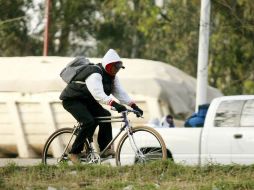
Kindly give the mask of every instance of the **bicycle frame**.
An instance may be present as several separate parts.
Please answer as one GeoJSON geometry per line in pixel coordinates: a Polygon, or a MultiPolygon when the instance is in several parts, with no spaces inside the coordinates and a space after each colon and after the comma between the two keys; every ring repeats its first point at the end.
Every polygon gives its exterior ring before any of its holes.
{"type": "MultiPolygon", "coordinates": [[[[136,112],[133,110],[129,110],[122,112],[122,116],[109,116],[99,117],[95,117],[95,120],[99,123],[109,123],[120,122],[125,124],[121,127],[119,132],[118,133],[100,153],[100,156],[105,153],[105,152],[115,141],[124,130],[127,129],[128,134],[130,141],[131,146],[133,150],[138,150],[136,154],[137,154],[142,158],[144,157],[143,153],[138,149],[134,139],[133,140],[132,131],[132,127],[127,117],[128,113],[131,112],[136,112]]],[[[59,161],[61,161],[63,158],[67,149],[70,144],[71,140],[72,140],[73,136],[81,126],[80,123],[76,126],[74,126],[74,129],[70,139],[68,143],[64,149],[64,151],[59,161]]],[[[89,142],[90,149],[91,147],[92,151],[94,151],[93,148],[89,142]]]]}
{"type": "Polygon", "coordinates": [[[127,128],[128,130],[128,135],[132,134],[131,133],[131,127],[128,120],[127,116],[128,112],[132,111],[130,110],[126,110],[128,111],[122,112],[122,116],[111,116],[101,117],[97,117],[94,119],[98,120],[99,123],[103,123],[108,122],[112,123],[115,122],[124,122],[124,125],[121,127],[119,132],[118,133],[109,143],[100,153],[100,156],[111,146],[123,131],[127,128]],[[118,120],[121,119],[123,120],[118,120]]]}

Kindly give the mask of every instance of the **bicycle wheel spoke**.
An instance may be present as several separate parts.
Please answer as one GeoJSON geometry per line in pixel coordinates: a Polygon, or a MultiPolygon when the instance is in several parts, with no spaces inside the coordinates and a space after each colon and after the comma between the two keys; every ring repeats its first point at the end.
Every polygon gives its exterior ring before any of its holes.
{"type": "Polygon", "coordinates": [[[72,136],[73,129],[69,128],[65,128],[57,131],[51,135],[45,145],[43,152],[43,163],[50,165],[55,165],[60,163],[61,162],[67,162],[68,160],[68,153],[70,150],[72,144],[75,139],[76,138],[71,138],[72,136]],[[65,148],[67,150],[64,152],[65,148]],[[69,145],[69,146],[66,145],[70,144],[69,145]]]}
{"type": "Polygon", "coordinates": [[[126,133],[119,142],[119,145],[117,151],[117,155],[116,159],[117,165],[130,165],[138,163],[143,163],[154,160],[158,160],[165,159],[166,157],[166,150],[164,142],[158,133],[152,129],[150,129],[146,127],[138,127],[133,129],[133,131],[132,136],[128,136],[126,133]]]}

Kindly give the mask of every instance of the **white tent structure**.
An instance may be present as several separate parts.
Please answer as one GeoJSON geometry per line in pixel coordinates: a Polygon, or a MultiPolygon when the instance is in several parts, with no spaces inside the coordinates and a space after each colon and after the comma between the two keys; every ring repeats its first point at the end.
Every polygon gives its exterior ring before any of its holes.
{"type": "MultiPolygon", "coordinates": [[[[71,127],[75,122],[71,115],[63,109],[59,97],[61,91],[66,85],[59,76],[61,69],[74,58],[67,57],[2,57],[0,60],[0,151],[6,151],[17,152],[20,157],[30,157],[35,155],[36,151],[40,151],[43,144],[50,133],[59,128],[64,127],[71,127]]],[[[126,69],[120,71],[119,76],[121,83],[129,94],[144,110],[144,120],[138,120],[133,116],[134,124],[144,123],[153,118],[160,118],[171,112],[175,115],[181,114],[186,116],[191,114],[195,109],[195,100],[196,80],[173,66],[161,62],[141,59],[122,59],[126,69]]],[[[208,99],[210,102],[213,98],[223,95],[216,89],[208,87],[208,99]]],[[[97,63],[102,59],[94,58],[90,58],[90,62],[97,63]]]]}

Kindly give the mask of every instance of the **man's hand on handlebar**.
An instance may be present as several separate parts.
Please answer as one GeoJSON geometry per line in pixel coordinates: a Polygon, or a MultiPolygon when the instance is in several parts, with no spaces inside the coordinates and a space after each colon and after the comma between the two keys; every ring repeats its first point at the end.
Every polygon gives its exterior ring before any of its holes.
{"type": "Polygon", "coordinates": [[[127,108],[123,105],[116,103],[118,102],[113,101],[111,104],[116,110],[119,114],[120,113],[127,110],[127,108]]]}
{"type": "Polygon", "coordinates": [[[141,110],[135,103],[131,105],[131,108],[137,112],[135,113],[137,117],[141,117],[143,114],[143,110],[141,110]]]}
{"type": "MultiPolygon", "coordinates": [[[[127,108],[125,106],[118,103],[114,101],[111,103],[111,106],[115,108],[115,110],[119,113],[126,111],[127,111],[127,108]]],[[[133,108],[133,113],[135,113],[137,117],[142,117],[143,113],[143,109],[142,111],[134,102],[131,106],[132,110],[133,108]]]]}

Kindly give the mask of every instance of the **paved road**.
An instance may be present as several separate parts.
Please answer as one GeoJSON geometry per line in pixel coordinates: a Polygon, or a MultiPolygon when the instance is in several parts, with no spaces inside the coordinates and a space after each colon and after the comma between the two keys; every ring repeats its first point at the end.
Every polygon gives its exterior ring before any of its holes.
{"type": "MultiPolygon", "coordinates": [[[[14,163],[19,166],[35,166],[40,164],[41,163],[41,159],[30,159],[14,158],[0,158],[0,167],[2,167],[6,166],[11,163],[14,163]]],[[[113,166],[115,166],[115,159],[108,159],[108,160],[103,162],[102,164],[109,164],[113,166]]]]}
{"type": "Polygon", "coordinates": [[[19,166],[33,166],[37,165],[41,163],[41,159],[29,159],[13,158],[1,158],[0,161],[0,167],[6,166],[7,165],[11,163],[14,163],[19,166]]]}

